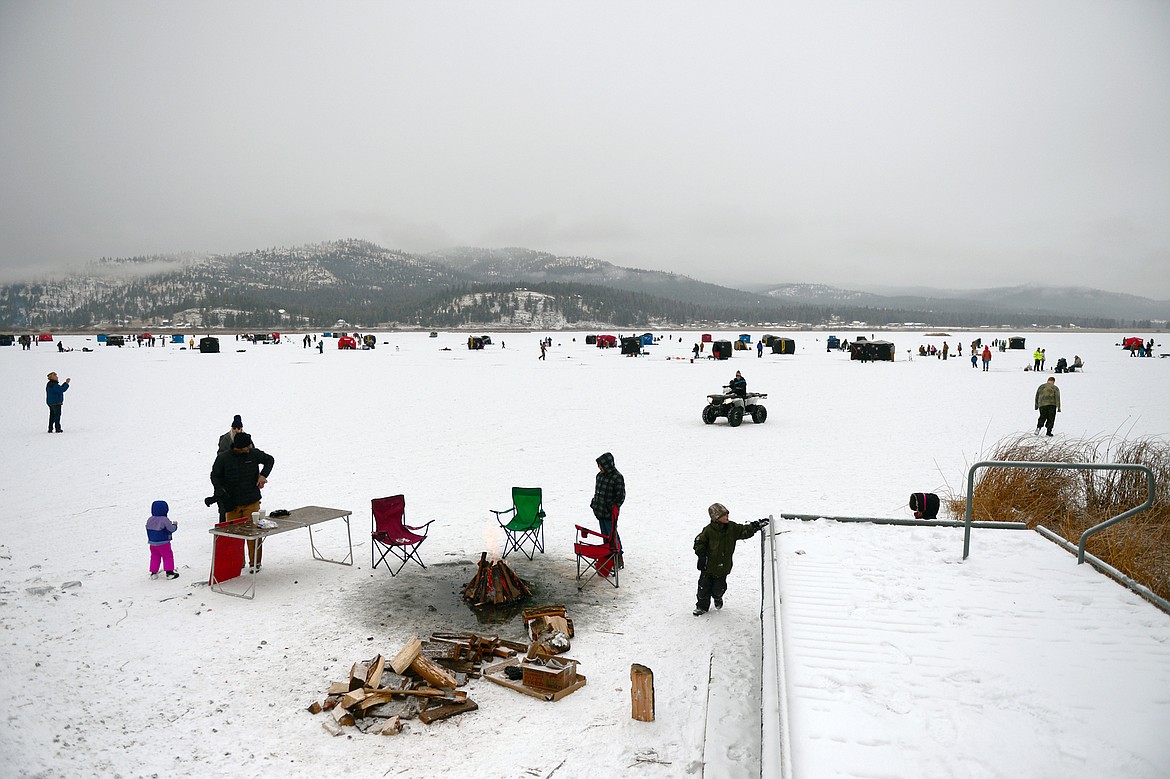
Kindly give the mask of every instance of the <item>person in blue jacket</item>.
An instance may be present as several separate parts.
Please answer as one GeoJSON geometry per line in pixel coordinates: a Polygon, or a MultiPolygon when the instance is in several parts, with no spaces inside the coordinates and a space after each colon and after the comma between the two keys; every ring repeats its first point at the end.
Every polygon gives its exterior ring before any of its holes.
{"type": "Polygon", "coordinates": [[[57,372],[50,372],[47,376],[48,381],[46,385],[46,402],[49,408],[48,433],[62,433],[62,428],[60,423],[64,394],[69,388],[71,379],[67,378],[63,384],[59,383],[57,372]]]}
{"type": "Polygon", "coordinates": [[[146,529],[150,551],[150,578],[157,579],[160,563],[168,579],[175,579],[180,576],[174,569],[175,567],[171,542],[172,535],[177,529],[177,523],[168,518],[169,507],[166,501],[157,500],[152,503],[151,510],[152,514],[146,524],[146,529]]]}

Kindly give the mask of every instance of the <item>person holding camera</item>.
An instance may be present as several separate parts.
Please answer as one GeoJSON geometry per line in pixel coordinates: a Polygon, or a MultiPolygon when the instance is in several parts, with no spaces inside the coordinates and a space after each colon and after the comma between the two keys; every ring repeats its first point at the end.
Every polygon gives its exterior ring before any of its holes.
{"type": "Polygon", "coordinates": [[[714,503],[707,509],[711,521],[694,539],[694,550],[698,558],[697,568],[700,572],[698,583],[696,606],[692,614],[700,616],[708,612],[713,598],[715,609],[722,609],[723,597],[727,588],[727,576],[731,572],[736,542],[751,537],[770,522],[770,517],[756,520],[747,524],[741,524],[730,521],[728,509],[722,503],[714,503]]]}

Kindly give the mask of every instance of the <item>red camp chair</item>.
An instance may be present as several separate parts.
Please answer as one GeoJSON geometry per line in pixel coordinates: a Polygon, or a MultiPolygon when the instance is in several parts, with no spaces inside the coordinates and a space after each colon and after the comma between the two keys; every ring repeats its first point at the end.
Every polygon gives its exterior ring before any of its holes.
{"type": "Polygon", "coordinates": [[[619,587],[619,563],[620,549],[617,543],[618,512],[615,506],[611,528],[611,533],[607,536],[599,532],[577,525],[578,540],[573,544],[577,562],[577,585],[579,591],[583,589],[584,585],[594,577],[598,575],[615,588],[619,587]],[[586,543],[586,539],[591,536],[595,536],[601,539],[601,543],[586,543]]]}
{"type": "Polygon", "coordinates": [[[408,561],[412,560],[425,569],[425,565],[418,554],[418,549],[426,539],[432,520],[419,527],[410,527],[405,524],[405,495],[395,495],[371,500],[372,513],[371,554],[372,568],[376,569],[379,565],[384,563],[392,576],[396,575],[408,561]],[[388,556],[395,558],[399,561],[396,568],[388,556]]]}

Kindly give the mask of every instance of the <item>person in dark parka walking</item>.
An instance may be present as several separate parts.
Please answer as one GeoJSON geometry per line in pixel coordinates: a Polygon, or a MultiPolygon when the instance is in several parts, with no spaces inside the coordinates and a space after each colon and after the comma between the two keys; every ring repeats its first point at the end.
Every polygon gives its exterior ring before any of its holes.
{"type": "MultiPolygon", "coordinates": [[[[595,480],[595,493],[590,504],[592,510],[599,523],[601,533],[608,537],[613,531],[613,524],[626,497],[624,476],[616,469],[613,454],[607,451],[596,459],[599,471],[595,480]]],[[[624,567],[624,561],[622,557],[622,546],[619,532],[615,538],[618,548],[618,568],[624,567]]]]}

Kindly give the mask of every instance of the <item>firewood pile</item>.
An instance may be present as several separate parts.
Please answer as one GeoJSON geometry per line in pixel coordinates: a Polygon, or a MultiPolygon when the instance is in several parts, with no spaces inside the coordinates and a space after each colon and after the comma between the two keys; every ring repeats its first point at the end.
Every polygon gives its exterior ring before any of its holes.
{"type": "Polygon", "coordinates": [[[487,552],[482,552],[475,577],[464,587],[463,600],[474,606],[499,605],[514,602],[531,595],[531,591],[506,562],[502,560],[491,563],[487,562],[487,552]]]}
{"type": "Polygon", "coordinates": [[[332,735],[341,735],[344,727],[351,726],[366,734],[393,735],[402,732],[406,720],[416,719],[427,724],[476,710],[478,706],[461,687],[466,685],[469,676],[480,677],[485,665],[515,656],[528,650],[527,644],[468,633],[434,633],[427,643],[413,637],[389,662],[381,655],[352,666],[347,681],[332,683],[323,702],[314,701],[307,709],[312,714],[327,712],[330,716],[321,723],[332,735]]]}

